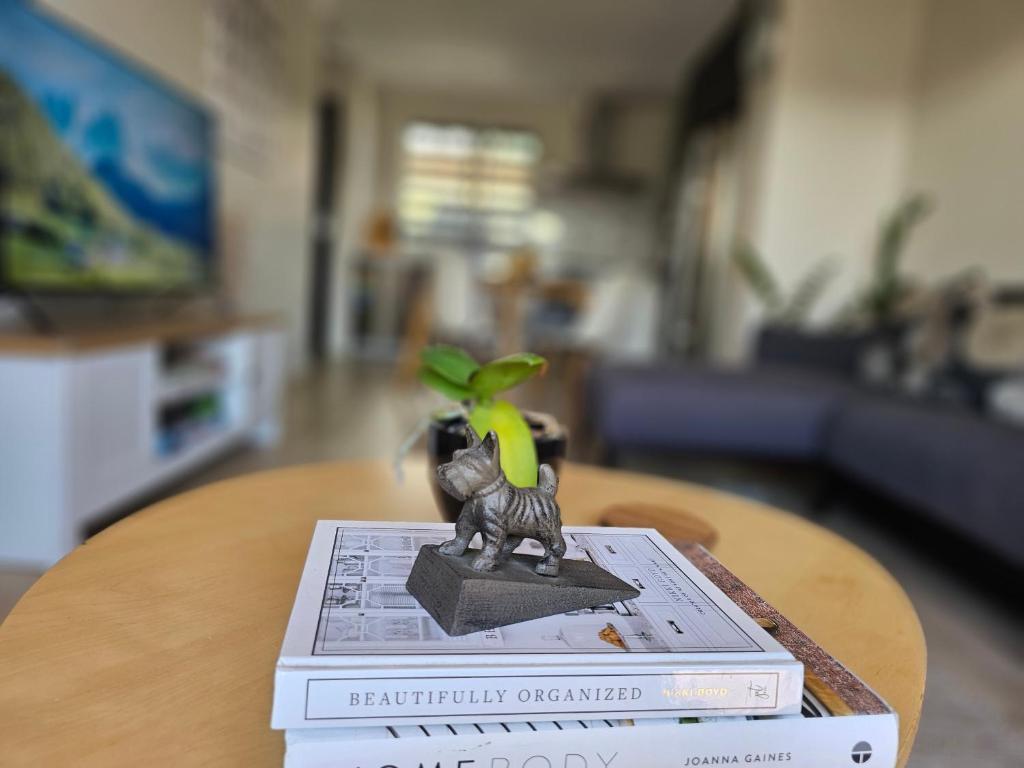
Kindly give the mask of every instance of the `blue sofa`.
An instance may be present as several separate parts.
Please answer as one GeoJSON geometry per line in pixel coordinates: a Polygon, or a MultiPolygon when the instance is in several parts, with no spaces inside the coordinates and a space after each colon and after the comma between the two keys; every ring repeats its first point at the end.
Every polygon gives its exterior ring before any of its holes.
{"type": "Polygon", "coordinates": [[[856,384],[843,353],[809,361],[761,342],[755,367],[742,370],[724,370],[690,365],[612,366],[597,369],[590,383],[591,412],[599,441],[612,454],[629,449],[654,449],[746,457],[820,462],[833,472],[905,504],[992,551],[1017,568],[1024,566],[1024,430],[992,421],[973,410],[875,390],[856,384]]]}

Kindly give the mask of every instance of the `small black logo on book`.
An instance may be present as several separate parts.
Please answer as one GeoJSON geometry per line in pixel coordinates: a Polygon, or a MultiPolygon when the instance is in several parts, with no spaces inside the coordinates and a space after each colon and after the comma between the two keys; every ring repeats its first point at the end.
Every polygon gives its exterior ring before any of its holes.
{"type": "Polygon", "coordinates": [[[854,745],[851,754],[851,758],[854,763],[859,764],[867,763],[870,759],[872,754],[872,747],[867,741],[861,741],[854,745]]]}

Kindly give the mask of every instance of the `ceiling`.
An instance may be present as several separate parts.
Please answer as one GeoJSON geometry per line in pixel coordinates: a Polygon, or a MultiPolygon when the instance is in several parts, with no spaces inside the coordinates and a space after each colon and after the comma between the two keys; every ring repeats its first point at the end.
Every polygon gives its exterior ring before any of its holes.
{"type": "Polygon", "coordinates": [[[676,88],[682,69],[728,20],[739,0],[313,0],[333,58],[388,84],[443,88],[467,88],[666,92],[676,88]]]}

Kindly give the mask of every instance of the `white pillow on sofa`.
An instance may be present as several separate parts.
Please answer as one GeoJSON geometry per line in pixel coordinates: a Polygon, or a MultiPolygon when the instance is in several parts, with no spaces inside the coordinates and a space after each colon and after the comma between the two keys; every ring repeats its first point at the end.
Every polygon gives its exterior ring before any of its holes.
{"type": "Polygon", "coordinates": [[[1018,376],[1000,381],[992,385],[989,391],[989,408],[992,415],[999,420],[1020,426],[1024,426],[1024,376],[1018,376]]]}

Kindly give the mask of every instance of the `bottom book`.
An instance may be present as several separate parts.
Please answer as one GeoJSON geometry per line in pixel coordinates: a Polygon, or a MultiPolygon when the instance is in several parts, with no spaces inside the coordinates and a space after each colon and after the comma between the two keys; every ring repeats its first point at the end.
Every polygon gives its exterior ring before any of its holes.
{"type": "Polygon", "coordinates": [[[814,694],[806,690],[802,714],[748,718],[728,717],[675,720],[606,720],[377,727],[342,729],[298,729],[286,731],[285,768],[694,768],[704,766],[786,766],[790,768],[837,768],[866,763],[883,768],[895,767],[897,754],[897,721],[894,713],[833,715],[814,694]]]}

